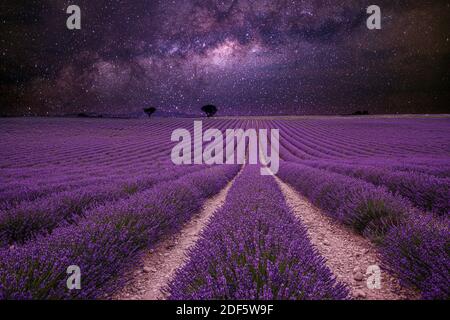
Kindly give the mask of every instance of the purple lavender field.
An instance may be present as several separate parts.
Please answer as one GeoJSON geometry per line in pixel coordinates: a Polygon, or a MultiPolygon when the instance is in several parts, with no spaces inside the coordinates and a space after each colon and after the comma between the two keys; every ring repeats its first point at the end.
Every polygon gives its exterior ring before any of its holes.
{"type": "Polygon", "coordinates": [[[375,117],[234,117],[203,120],[204,128],[280,129],[280,168],[276,177],[259,175],[259,165],[174,165],[171,160],[171,133],[178,128],[193,129],[193,119],[82,119],[46,118],[0,119],[0,289],[0,299],[246,299],[255,300],[308,299],[450,299],[450,118],[446,116],[375,117]],[[81,289],[68,289],[68,266],[78,266],[81,271],[81,289]],[[374,276],[368,270],[374,265],[380,267],[381,277],[379,286],[369,287],[374,276]]]}

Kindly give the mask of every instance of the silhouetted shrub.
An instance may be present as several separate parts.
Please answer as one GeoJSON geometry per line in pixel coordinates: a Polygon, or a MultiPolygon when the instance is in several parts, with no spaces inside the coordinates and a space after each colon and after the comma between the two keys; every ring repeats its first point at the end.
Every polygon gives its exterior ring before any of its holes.
{"type": "Polygon", "coordinates": [[[356,111],[351,114],[353,115],[358,115],[356,116],[363,115],[369,115],[369,112],[367,111],[356,111]]]}
{"type": "Polygon", "coordinates": [[[207,116],[208,117],[212,117],[216,114],[218,110],[216,106],[212,105],[206,105],[201,108],[201,109],[207,116]]]}
{"type": "Polygon", "coordinates": [[[153,116],[152,115],[156,110],[157,109],[153,107],[149,107],[149,108],[144,109],[144,111],[148,116],[149,117],[153,116]]]}

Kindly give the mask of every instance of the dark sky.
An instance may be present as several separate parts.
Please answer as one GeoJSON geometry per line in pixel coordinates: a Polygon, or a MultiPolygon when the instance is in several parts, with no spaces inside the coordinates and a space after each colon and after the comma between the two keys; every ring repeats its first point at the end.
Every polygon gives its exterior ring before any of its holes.
{"type": "Polygon", "coordinates": [[[218,106],[221,114],[322,114],[345,113],[365,108],[372,113],[426,113],[445,112],[449,97],[449,36],[450,7],[448,1],[392,0],[350,1],[307,0],[303,1],[230,0],[92,1],[73,0],[29,1],[6,0],[0,3],[0,113],[7,114],[51,115],[84,112],[115,113],[123,114],[137,112],[150,105],[167,112],[198,113],[202,105],[212,103],[218,106]],[[382,30],[369,31],[366,26],[366,7],[373,3],[382,8],[382,30]],[[79,5],[82,13],[82,29],[73,31],[66,29],[66,9],[69,4],[79,5]]]}

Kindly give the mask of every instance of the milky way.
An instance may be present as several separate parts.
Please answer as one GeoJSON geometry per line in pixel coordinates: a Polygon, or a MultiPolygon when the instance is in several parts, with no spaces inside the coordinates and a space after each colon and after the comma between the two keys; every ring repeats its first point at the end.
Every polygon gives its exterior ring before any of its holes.
{"type": "Polygon", "coordinates": [[[167,114],[199,114],[201,105],[210,103],[218,105],[220,115],[341,114],[363,109],[375,113],[421,113],[444,112],[449,98],[449,19],[450,7],[447,1],[331,1],[325,0],[285,1],[247,0],[201,1],[168,1],[54,1],[10,1],[0,4],[1,35],[0,40],[0,106],[2,114],[55,115],[85,112],[120,114],[135,114],[150,105],[167,114]],[[382,8],[382,30],[368,30],[366,26],[366,8],[373,3],[382,8]],[[66,9],[72,3],[82,8],[82,30],[67,30],[66,25],[66,9]]]}

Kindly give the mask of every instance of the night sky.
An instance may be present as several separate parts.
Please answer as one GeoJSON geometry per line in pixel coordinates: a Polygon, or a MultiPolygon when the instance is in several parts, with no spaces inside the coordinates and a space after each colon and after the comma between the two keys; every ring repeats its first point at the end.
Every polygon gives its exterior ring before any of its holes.
{"type": "Polygon", "coordinates": [[[83,112],[118,114],[132,114],[150,106],[170,114],[199,114],[202,105],[210,103],[219,106],[219,115],[336,114],[365,110],[375,113],[446,113],[449,99],[450,6],[447,1],[404,1],[384,0],[362,1],[308,0],[302,1],[230,0],[92,1],[73,0],[29,1],[6,0],[0,3],[0,113],[11,115],[58,115],[83,112]],[[382,8],[382,30],[368,30],[366,26],[366,7],[372,3],[382,8]],[[81,7],[82,30],[68,30],[66,26],[66,9],[71,3],[81,7]]]}

